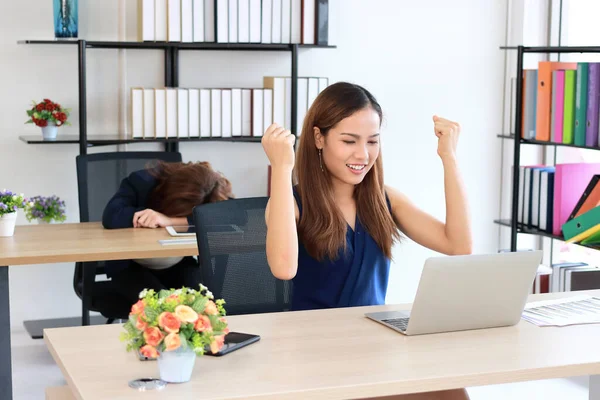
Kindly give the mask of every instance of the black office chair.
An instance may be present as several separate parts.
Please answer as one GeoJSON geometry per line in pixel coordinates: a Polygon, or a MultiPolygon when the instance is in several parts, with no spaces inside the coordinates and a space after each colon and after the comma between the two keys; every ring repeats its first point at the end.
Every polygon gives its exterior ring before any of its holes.
{"type": "MultiPolygon", "coordinates": [[[[159,160],[167,162],[181,162],[182,158],[180,152],[113,152],[82,155],[76,157],[80,222],[92,222],[101,221],[104,208],[110,199],[117,191],[122,180],[132,172],[143,169],[159,160]]],[[[82,325],[90,325],[90,311],[98,312],[108,319],[107,323],[112,323],[116,319],[127,319],[130,308],[125,308],[126,301],[119,296],[112,288],[109,281],[96,281],[96,275],[103,274],[104,261],[96,262],[76,262],[73,281],[74,289],[77,295],[82,301],[82,325]]]]}
{"type": "Polygon", "coordinates": [[[216,299],[222,298],[226,301],[225,308],[228,315],[288,311],[291,305],[292,291],[292,281],[285,281],[275,278],[271,272],[266,257],[266,227],[264,215],[268,197],[235,199],[195,206],[193,213],[199,253],[199,260],[202,276],[202,281],[214,295],[216,299]]]}

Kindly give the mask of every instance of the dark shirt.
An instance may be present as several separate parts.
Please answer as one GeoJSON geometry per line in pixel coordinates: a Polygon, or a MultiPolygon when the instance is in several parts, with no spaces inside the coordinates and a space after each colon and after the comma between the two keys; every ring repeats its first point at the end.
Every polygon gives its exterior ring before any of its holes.
{"type": "MultiPolygon", "coordinates": [[[[310,256],[301,242],[299,242],[298,269],[293,281],[294,286],[292,302],[292,310],[301,310],[372,305],[384,304],[388,283],[390,264],[390,259],[386,257],[372,237],[365,231],[360,222],[358,209],[354,231],[348,224],[346,237],[347,249],[345,254],[342,248],[336,260],[325,259],[321,262],[310,256]]],[[[294,188],[294,193],[301,216],[302,208],[299,195],[294,188]]],[[[391,213],[391,207],[386,195],[388,207],[391,213]]]]}

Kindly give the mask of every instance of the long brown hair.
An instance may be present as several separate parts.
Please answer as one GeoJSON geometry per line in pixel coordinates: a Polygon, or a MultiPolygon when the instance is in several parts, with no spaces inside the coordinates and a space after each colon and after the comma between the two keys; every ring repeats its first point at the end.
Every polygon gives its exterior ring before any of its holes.
{"type": "MultiPolygon", "coordinates": [[[[326,137],[329,130],[342,120],[367,107],[373,108],[382,121],[383,112],[373,95],[361,86],[344,82],[339,82],[329,86],[319,94],[306,114],[299,140],[295,169],[297,188],[301,199],[302,213],[298,226],[299,237],[307,251],[314,258],[320,260],[326,257],[332,260],[338,257],[340,249],[346,249],[346,237],[347,223],[335,201],[330,172],[321,169],[314,133],[314,126],[326,137]]],[[[387,257],[391,259],[391,250],[393,243],[401,238],[397,223],[388,208],[385,195],[383,175],[382,158],[380,154],[370,171],[366,175],[361,183],[355,186],[354,195],[358,217],[362,225],[387,257]]]]}
{"type": "Polygon", "coordinates": [[[208,162],[168,163],[161,162],[149,168],[150,173],[159,181],[149,196],[148,207],[170,217],[185,217],[191,215],[193,208],[197,205],[226,200],[234,197],[231,191],[231,182],[220,173],[214,170],[208,162]]]}

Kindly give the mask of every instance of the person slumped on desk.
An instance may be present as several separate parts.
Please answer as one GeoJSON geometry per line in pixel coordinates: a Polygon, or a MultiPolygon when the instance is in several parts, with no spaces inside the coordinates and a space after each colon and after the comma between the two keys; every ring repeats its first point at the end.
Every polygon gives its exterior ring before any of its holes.
{"type": "MultiPolygon", "coordinates": [[[[208,162],[170,163],[160,162],[155,166],[133,172],[122,181],[117,193],[113,196],[104,209],[102,221],[104,228],[110,229],[129,228],[151,228],[193,225],[192,210],[197,205],[227,200],[233,197],[231,183],[220,173],[214,170],[208,162]]],[[[152,288],[156,290],[183,287],[196,287],[200,282],[200,273],[197,261],[192,257],[167,257],[108,262],[106,268],[107,275],[111,278],[114,288],[130,302],[129,306],[137,301],[139,292],[145,288],[152,288]]]]}
{"type": "MultiPolygon", "coordinates": [[[[446,222],[441,222],[417,207],[402,193],[384,184],[380,139],[382,109],[372,94],[361,86],[340,81],[329,86],[319,94],[305,117],[296,157],[293,149],[294,135],[274,123],[264,133],[262,144],[272,166],[271,193],[265,213],[267,226],[266,249],[269,266],[275,277],[295,282],[291,309],[300,310],[385,304],[392,247],[403,235],[432,250],[449,255],[471,254],[471,235],[465,195],[456,160],[456,150],[460,127],[456,122],[433,116],[433,130],[438,139],[437,152],[444,168],[446,222]]],[[[468,399],[467,392],[463,389],[399,397],[405,399],[468,399]]],[[[396,171],[415,175],[414,170],[396,171]]]]}

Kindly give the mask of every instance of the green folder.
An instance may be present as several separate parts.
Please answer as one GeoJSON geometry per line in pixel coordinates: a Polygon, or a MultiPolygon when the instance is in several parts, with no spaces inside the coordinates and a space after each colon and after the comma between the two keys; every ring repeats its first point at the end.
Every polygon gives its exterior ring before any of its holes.
{"type": "Polygon", "coordinates": [[[574,145],[585,146],[586,137],[587,105],[588,83],[588,69],[589,63],[585,62],[577,63],[576,85],[575,104],[574,145]]]}
{"type": "Polygon", "coordinates": [[[565,70],[564,95],[563,133],[562,142],[566,144],[573,144],[574,140],[575,110],[576,70],[565,70]]]}
{"type": "Polygon", "coordinates": [[[600,223],[600,206],[598,206],[593,208],[587,212],[580,215],[581,216],[576,217],[562,225],[562,229],[563,235],[565,240],[568,240],[594,227],[600,223]]]}
{"type": "Polygon", "coordinates": [[[580,242],[582,245],[599,244],[600,244],[600,232],[596,232],[583,240],[580,242]]]}

